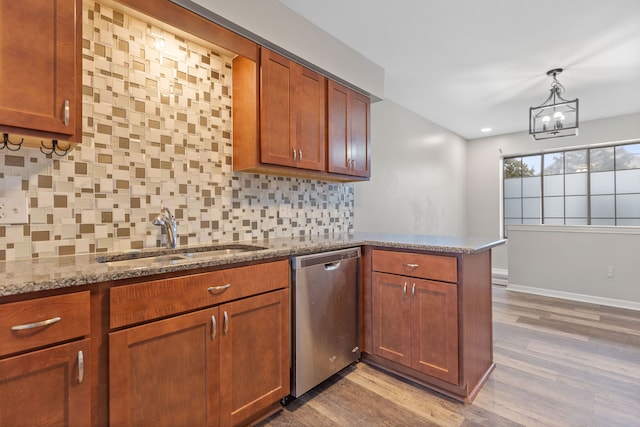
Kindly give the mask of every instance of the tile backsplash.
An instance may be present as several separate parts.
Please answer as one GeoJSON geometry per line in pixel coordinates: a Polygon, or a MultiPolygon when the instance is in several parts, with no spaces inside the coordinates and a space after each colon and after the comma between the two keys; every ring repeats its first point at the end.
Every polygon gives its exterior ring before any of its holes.
{"type": "Polygon", "coordinates": [[[83,142],[65,157],[46,156],[37,150],[24,148],[16,152],[0,151],[0,196],[24,197],[29,199],[29,224],[0,225],[0,260],[128,250],[164,245],[165,237],[152,221],[164,205],[172,210],[178,221],[179,245],[185,245],[305,235],[317,235],[353,231],[354,185],[232,172],[232,130],[231,57],[204,43],[184,39],[167,31],[94,1],[83,1],[83,142]]]}

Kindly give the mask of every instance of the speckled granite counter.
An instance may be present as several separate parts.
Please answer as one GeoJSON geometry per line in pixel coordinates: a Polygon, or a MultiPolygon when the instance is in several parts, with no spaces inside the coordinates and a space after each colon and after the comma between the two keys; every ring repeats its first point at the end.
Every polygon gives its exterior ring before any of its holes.
{"type": "MultiPolygon", "coordinates": [[[[504,243],[504,240],[494,239],[367,233],[357,233],[314,237],[285,238],[237,243],[265,247],[266,249],[219,256],[205,259],[196,259],[178,263],[166,262],[143,267],[133,267],[123,264],[98,263],[96,255],[82,255],[35,259],[26,259],[0,262],[0,297],[38,291],[62,288],[151,275],[224,265],[273,259],[358,246],[367,245],[414,250],[468,254],[486,250],[504,243]]],[[[156,248],[140,251],[144,252],[157,251],[156,248]]]]}

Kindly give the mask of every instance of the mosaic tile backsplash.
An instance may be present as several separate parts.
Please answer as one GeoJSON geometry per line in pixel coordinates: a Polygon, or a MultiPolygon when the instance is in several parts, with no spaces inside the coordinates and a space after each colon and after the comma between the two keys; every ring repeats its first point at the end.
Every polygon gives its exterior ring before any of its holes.
{"type": "Polygon", "coordinates": [[[353,229],[354,185],[232,172],[232,135],[231,58],[204,44],[188,40],[93,1],[84,1],[83,9],[83,142],[65,157],[46,156],[37,150],[24,148],[17,152],[0,151],[0,196],[24,197],[29,199],[29,224],[0,225],[0,260],[130,250],[164,245],[166,236],[152,222],[163,206],[172,209],[178,221],[179,245],[187,245],[305,235],[316,235],[349,232],[353,229]]]}

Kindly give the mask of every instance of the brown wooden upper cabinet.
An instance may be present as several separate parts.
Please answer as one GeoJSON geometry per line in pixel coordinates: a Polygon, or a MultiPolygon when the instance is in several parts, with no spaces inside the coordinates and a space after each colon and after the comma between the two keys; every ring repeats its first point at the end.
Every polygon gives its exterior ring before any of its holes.
{"type": "Polygon", "coordinates": [[[260,125],[261,147],[261,162],[266,163],[315,170],[324,170],[325,158],[325,117],[326,81],[325,77],[263,47],[261,55],[260,125]]]}
{"type": "Polygon", "coordinates": [[[363,95],[329,79],[328,86],[328,172],[368,178],[370,174],[370,147],[369,143],[370,115],[370,99],[363,95]]]}
{"type": "Polygon", "coordinates": [[[59,0],[54,2],[35,0],[24,0],[19,2],[9,1],[0,1],[0,21],[7,25],[0,26],[0,130],[4,133],[15,133],[78,142],[81,138],[81,42],[82,0],[59,0]]]}
{"type": "Polygon", "coordinates": [[[369,114],[370,102],[367,97],[329,80],[324,76],[262,46],[259,63],[243,56],[235,57],[233,64],[233,141],[234,151],[233,164],[234,170],[335,181],[354,181],[368,179],[370,175],[369,114]]]}

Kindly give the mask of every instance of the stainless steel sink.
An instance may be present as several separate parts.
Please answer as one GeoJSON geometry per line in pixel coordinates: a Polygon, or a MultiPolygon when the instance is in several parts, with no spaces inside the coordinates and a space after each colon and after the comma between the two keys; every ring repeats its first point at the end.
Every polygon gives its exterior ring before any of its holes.
{"type": "Polygon", "coordinates": [[[131,267],[145,267],[158,266],[162,264],[168,265],[172,265],[204,260],[229,255],[238,254],[267,249],[266,247],[238,244],[228,244],[205,247],[187,248],[167,251],[165,250],[138,252],[133,252],[101,256],[97,257],[96,262],[104,264],[131,267]]]}

